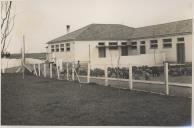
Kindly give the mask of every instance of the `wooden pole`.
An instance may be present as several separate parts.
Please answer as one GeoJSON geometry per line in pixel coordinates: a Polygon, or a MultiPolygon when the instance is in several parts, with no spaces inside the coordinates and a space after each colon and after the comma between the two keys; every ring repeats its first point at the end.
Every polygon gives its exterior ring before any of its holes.
{"type": "Polygon", "coordinates": [[[33,66],[34,68],[34,73],[37,77],[36,67],[35,63],[33,66]]]}
{"type": "Polygon", "coordinates": [[[131,91],[133,88],[133,84],[132,71],[132,65],[130,63],[129,68],[129,87],[131,91]]]}
{"type": "Polygon", "coordinates": [[[57,76],[58,79],[60,79],[59,70],[59,61],[57,59],[56,64],[57,76]]]}
{"type": "Polygon", "coordinates": [[[46,77],[46,64],[45,63],[43,64],[44,68],[44,77],[46,77]]]}
{"type": "Polygon", "coordinates": [[[164,70],[165,74],[165,83],[166,91],[166,95],[169,95],[169,91],[168,78],[168,63],[165,63],[165,69],[164,67],[165,72],[164,70]]]}
{"type": "Polygon", "coordinates": [[[24,72],[25,74],[25,66],[24,68],[25,62],[25,36],[23,34],[23,41],[22,54],[22,75],[24,80],[24,74],[25,76],[24,72]]]}
{"type": "Polygon", "coordinates": [[[108,70],[107,72],[108,69],[106,64],[105,71],[105,86],[108,86],[108,70]]]}
{"type": "Polygon", "coordinates": [[[90,63],[88,63],[88,67],[87,78],[87,83],[90,83],[90,63]]]}
{"type": "Polygon", "coordinates": [[[72,66],[72,79],[74,82],[75,79],[74,74],[75,66],[73,61],[72,66]]]}
{"type": "Polygon", "coordinates": [[[38,73],[39,77],[41,73],[40,72],[40,63],[38,63],[38,71],[39,75],[38,73]]]}
{"type": "Polygon", "coordinates": [[[52,63],[50,63],[50,78],[52,78],[52,63]]]}
{"type": "Polygon", "coordinates": [[[91,62],[91,58],[90,51],[90,43],[89,45],[89,64],[91,62]]]}
{"type": "Polygon", "coordinates": [[[67,71],[66,74],[67,72],[66,76],[67,74],[67,80],[69,80],[69,74],[68,63],[66,63],[66,67],[67,71]]]}

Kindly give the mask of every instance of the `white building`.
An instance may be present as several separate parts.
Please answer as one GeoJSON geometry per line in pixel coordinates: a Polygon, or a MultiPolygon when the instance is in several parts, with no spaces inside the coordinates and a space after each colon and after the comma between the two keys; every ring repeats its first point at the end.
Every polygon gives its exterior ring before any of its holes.
{"type": "Polygon", "coordinates": [[[48,54],[48,60],[51,61],[55,58],[56,59],[62,59],[65,61],[88,61],[92,64],[96,65],[105,64],[110,64],[117,65],[115,64],[128,65],[129,63],[134,64],[139,64],[150,65],[161,64],[165,61],[175,63],[179,63],[192,62],[192,19],[188,19],[190,20],[185,20],[174,22],[156,25],[149,26],[138,28],[134,28],[122,25],[116,24],[91,24],[78,30],[74,31],[63,36],[57,38],[48,42],[47,52],[48,54]]]}

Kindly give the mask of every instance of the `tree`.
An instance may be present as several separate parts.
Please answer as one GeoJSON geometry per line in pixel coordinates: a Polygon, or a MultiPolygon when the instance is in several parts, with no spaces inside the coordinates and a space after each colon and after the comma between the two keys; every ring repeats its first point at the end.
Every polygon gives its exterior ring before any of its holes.
{"type": "Polygon", "coordinates": [[[12,1],[1,1],[1,56],[3,56],[3,58],[6,52],[6,50],[11,40],[11,36],[10,35],[12,31],[14,26],[15,14],[13,11],[12,6],[13,6],[12,1]]]}

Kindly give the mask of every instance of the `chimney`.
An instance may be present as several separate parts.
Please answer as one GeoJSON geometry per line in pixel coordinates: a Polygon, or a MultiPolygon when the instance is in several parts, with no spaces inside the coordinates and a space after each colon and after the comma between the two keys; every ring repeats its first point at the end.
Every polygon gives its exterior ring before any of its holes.
{"type": "Polygon", "coordinates": [[[67,25],[66,27],[67,35],[70,31],[70,25],[67,25]]]}

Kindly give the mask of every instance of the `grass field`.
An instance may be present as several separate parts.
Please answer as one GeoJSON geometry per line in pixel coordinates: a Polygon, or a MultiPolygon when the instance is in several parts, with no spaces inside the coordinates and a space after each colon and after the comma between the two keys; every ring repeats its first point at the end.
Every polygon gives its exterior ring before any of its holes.
{"type": "Polygon", "coordinates": [[[120,96],[117,88],[108,87],[92,84],[84,85],[80,88],[78,83],[76,83],[65,81],[61,81],[53,79],[46,79],[33,76],[26,76],[24,80],[22,79],[21,75],[15,74],[2,74],[1,95],[1,124],[4,125],[65,125],[69,126],[86,125],[94,126],[105,125],[124,126],[128,125],[133,126],[180,126],[191,125],[191,98],[175,97],[171,97],[141,92],[125,90],[120,90],[120,96]]]}

